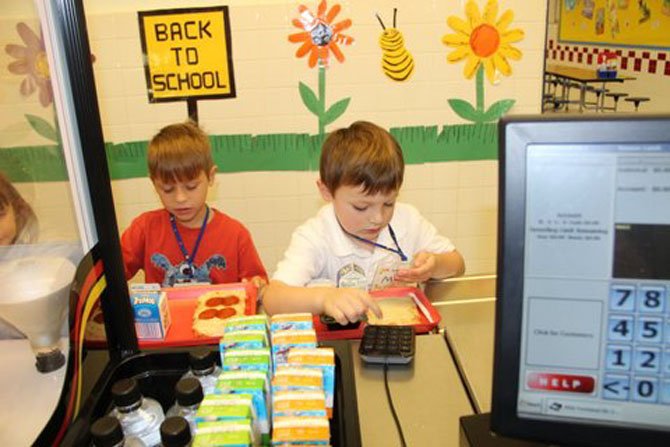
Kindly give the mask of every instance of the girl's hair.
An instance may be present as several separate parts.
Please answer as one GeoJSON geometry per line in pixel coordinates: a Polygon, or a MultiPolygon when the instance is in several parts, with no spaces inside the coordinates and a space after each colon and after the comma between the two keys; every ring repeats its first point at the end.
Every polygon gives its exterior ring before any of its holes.
{"type": "Polygon", "coordinates": [[[11,206],[14,212],[16,229],[16,235],[12,243],[32,243],[37,240],[38,232],[38,227],[36,215],[28,203],[19,193],[4,174],[0,171],[0,210],[5,210],[7,206],[11,206]]]}
{"type": "Polygon", "coordinates": [[[368,194],[386,193],[399,190],[403,182],[404,170],[404,162],[401,148],[393,136],[384,129],[372,123],[364,121],[356,121],[347,128],[340,129],[330,133],[323,145],[320,162],[320,179],[333,195],[338,187],[345,185],[350,186],[363,185],[363,191],[368,194]]]}
{"type": "Polygon", "coordinates": [[[150,141],[147,154],[149,175],[152,181],[159,180],[165,183],[170,183],[176,181],[186,181],[196,178],[203,170],[207,176],[214,165],[208,136],[192,120],[183,123],[171,124],[161,129],[150,141]]]}

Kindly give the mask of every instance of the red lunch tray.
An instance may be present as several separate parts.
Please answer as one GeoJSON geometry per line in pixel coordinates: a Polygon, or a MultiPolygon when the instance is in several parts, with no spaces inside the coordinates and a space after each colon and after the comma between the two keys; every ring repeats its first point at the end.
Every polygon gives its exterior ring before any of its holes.
{"type": "MultiPolygon", "coordinates": [[[[166,288],[161,289],[166,292],[171,322],[165,338],[161,340],[139,339],[138,343],[140,348],[154,348],[219,344],[219,338],[213,337],[199,337],[192,330],[192,321],[198,297],[207,292],[217,290],[246,290],[245,315],[252,315],[256,314],[257,287],[250,282],[243,283],[239,283],[194,285],[166,288]]],[[[85,339],[86,346],[93,348],[105,348],[106,340],[96,339],[92,340],[85,339]]]]}
{"type": "Polygon", "coordinates": [[[250,282],[244,283],[233,283],[225,284],[184,286],[168,288],[163,288],[167,295],[171,319],[171,324],[164,340],[138,340],[140,348],[149,348],[219,344],[219,337],[200,337],[195,334],[192,329],[193,314],[197,304],[197,300],[200,295],[211,291],[244,289],[247,296],[244,315],[252,315],[256,313],[257,288],[250,282]]]}
{"type": "MultiPolygon", "coordinates": [[[[389,288],[371,292],[370,295],[376,299],[381,299],[393,297],[399,297],[412,296],[419,310],[419,314],[422,322],[414,326],[417,334],[430,332],[437,327],[441,319],[439,312],[434,308],[422,290],[415,287],[403,287],[401,288],[389,288]]],[[[362,338],[363,333],[366,323],[362,322],[356,329],[337,329],[333,330],[323,323],[317,314],[313,319],[314,327],[319,341],[325,340],[346,339],[357,339],[362,338]]]]}

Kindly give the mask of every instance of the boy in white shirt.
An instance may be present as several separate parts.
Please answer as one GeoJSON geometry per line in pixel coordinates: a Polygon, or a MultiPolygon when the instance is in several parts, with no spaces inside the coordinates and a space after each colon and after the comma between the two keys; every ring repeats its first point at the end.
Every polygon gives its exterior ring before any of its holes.
{"type": "Polygon", "coordinates": [[[358,321],[369,309],[381,319],[381,310],[366,291],[385,287],[394,282],[421,282],[433,278],[445,278],[462,274],[465,268],[463,258],[447,238],[438,234],[437,230],[412,206],[396,202],[404,173],[404,162],[401,149],[391,134],[373,123],[358,120],[350,126],[331,133],[324,143],[320,163],[320,179],[316,182],[321,195],[328,203],[317,214],[295,230],[288,248],[265,292],[263,302],[267,313],[306,312],[329,315],[342,324],[358,321]]]}

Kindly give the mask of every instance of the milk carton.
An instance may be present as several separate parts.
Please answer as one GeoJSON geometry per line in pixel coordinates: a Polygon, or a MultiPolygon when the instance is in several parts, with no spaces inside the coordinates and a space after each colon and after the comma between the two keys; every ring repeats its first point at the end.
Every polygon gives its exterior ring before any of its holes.
{"type": "Polygon", "coordinates": [[[132,284],[130,287],[130,300],[134,315],[135,326],[137,338],[141,340],[160,340],[164,339],[171,324],[171,320],[166,293],[160,289],[160,284],[132,284]]]}

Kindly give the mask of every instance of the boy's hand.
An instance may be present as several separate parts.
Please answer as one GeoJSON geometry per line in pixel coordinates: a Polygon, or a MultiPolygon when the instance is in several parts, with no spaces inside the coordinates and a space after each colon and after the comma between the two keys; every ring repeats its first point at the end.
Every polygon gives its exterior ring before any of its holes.
{"type": "Polygon", "coordinates": [[[325,290],[325,295],[323,299],[323,310],[325,314],[334,318],[339,324],[344,325],[357,322],[370,309],[378,318],[382,318],[382,312],[375,300],[371,298],[369,294],[363,290],[352,288],[333,288],[325,290]]]}
{"type": "Polygon", "coordinates": [[[394,279],[400,282],[421,282],[426,281],[432,277],[435,268],[437,264],[435,255],[427,252],[419,252],[414,256],[411,268],[402,269],[404,268],[398,269],[394,279]]]}
{"type": "Polygon", "coordinates": [[[251,278],[244,278],[242,279],[242,283],[251,282],[255,287],[259,289],[267,285],[267,281],[263,278],[259,276],[255,276],[251,278]]]}

